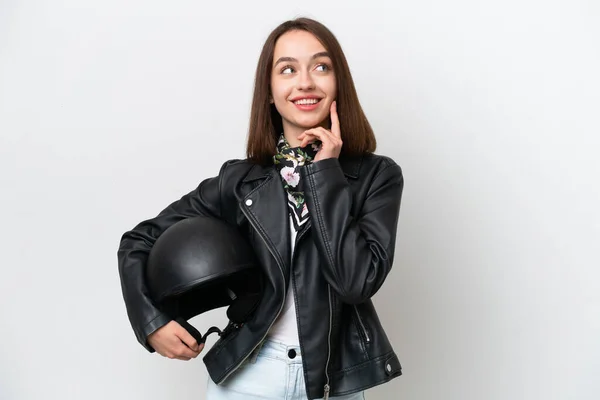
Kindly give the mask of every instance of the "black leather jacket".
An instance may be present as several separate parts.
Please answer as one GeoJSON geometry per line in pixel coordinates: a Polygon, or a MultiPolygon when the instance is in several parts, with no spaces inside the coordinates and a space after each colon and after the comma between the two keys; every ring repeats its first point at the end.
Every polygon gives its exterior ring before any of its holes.
{"type": "Polygon", "coordinates": [[[237,225],[247,235],[265,271],[267,282],[264,295],[252,319],[215,342],[202,358],[211,377],[217,384],[225,381],[249,356],[265,337],[282,309],[290,274],[297,308],[297,318],[307,394],[310,399],[348,394],[382,384],[402,374],[401,365],[384,331],[371,300],[383,283],[392,266],[403,183],[402,170],[390,157],[368,154],[361,157],[326,159],[301,167],[301,181],[310,215],[308,224],[297,236],[295,250],[292,257],[286,196],[281,180],[273,166],[254,165],[245,160],[231,160],[223,164],[218,175],[202,181],[196,189],[171,204],[154,218],[142,222],[123,235],[118,252],[119,270],[123,294],[129,319],[139,342],[150,352],[154,351],[146,340],[147,336],[170,320],[150,301],[144,278],[144,267],[149,250],[159,235],[171,225],[184,218],[200,215],[210,215],[237,225]]]}

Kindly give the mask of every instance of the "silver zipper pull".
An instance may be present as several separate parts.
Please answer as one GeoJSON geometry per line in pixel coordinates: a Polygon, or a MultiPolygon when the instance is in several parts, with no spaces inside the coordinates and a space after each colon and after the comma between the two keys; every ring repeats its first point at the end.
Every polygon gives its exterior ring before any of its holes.
{"type": "Polygon", "coordinates": [[[324,400],[328,400],[329,398],[329,394],[330,388],[329,384],[325,384],[324,389],[324,400]]]}

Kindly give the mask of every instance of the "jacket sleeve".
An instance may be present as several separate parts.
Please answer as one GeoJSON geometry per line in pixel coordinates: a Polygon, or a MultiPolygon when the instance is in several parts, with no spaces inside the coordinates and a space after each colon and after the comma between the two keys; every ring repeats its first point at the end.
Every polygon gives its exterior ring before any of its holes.
{"type": "Polygon", "coordinates": [[[373,296],[382,285],[392,266],[403,184],[403,175],[400,167],[390,159],[373,178],[362,206],[356,216],[351,215],[353,200],[352,191],[337,158],[329,158],[304,166],[301,170],[301,177],[304,181],[306,202],[311,216],[313,237],[323,262],[322,274],[343,302],[350,304],[362,303],[373,296]]]}
{"type": "Polygon", "coordinates": [[[196,189],[186,194],[178,200],[173,202],[155,217],[141,222],[131,230],[126,232],[122,235],[117,253],[119,272],[122,292],[126,307],[128,317],[137,339],[150,353],[155,351],[147,342],[148,335],[169,322],[170,318],[163,313],[155,306],[150,298],[145,280],[145,267],[150,250],[157,239],[167,228],[179,221],[189,217],[204,216],[221,217],[221,181],[227,162],[221,168],[218,176],[203,180],[196,189]]]}

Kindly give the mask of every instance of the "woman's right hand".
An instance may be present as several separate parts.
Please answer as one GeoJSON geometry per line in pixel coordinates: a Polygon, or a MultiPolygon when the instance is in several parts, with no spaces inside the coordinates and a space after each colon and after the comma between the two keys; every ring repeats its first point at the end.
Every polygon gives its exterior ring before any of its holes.
{"type": "Polygon", "coordinates": [[[157,353],[167,358],[183,360],[187,361],[198,356],[205,346],[202,344],[198,345],[197,341],[190,335],[188,331],[175,321],[171,321],[164,325],[148,336],[148,342],[157,353]]]}

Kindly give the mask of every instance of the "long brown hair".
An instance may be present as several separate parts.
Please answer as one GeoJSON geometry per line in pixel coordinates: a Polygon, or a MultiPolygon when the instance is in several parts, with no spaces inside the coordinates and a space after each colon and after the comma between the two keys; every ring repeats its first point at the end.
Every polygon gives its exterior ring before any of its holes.
{"type": "Polygon", "coordinates": [[[292,30],[302,30],[313,34],[323,45],[328,52],[331,58],[336,79],[337,91],[336,103],[343,143],[341,153],[345,155],[357,155],[369,152],[374,152],[376,148],[376,140],[372,129],[361,107],[347,61],[339,42],[330,30],[322,24],[312,19],[306,18],[298,18],[284,22],[274,29],[268,37],[261,52],[256,71],[248,137],[246,153],[249,160],[264,165],[271,163],[276,150],[276,142],[283,129],[281,116],[273,104],[269,100],[271,75],[275,44],[279,38],[285,33],[292,30]]]}

